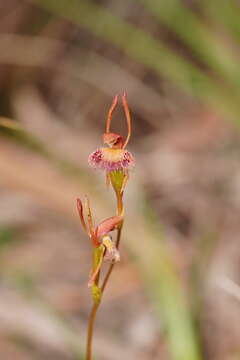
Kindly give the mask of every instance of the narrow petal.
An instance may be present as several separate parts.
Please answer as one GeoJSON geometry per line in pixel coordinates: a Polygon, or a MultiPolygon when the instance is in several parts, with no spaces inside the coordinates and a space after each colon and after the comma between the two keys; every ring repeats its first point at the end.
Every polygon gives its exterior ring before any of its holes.
{"type": "Polygon", "coordinates": [[[86,233],[88,233],[88,231],[85,221],[83,213],[83,207],[82,202],[78,197],[77,202],[77,207],[79,214],[80,219],[82,226],[86,233]]]}
{"type": "Polygon", "coordinates": [[[92,214],[90,204],[89,198],[86,195],[85,198],[85,203],[87,212],[88,228],[88,232],[89,236],[91,239],[94,247],[98,247],[100,243],[99,243],[98,239],[95,234],[95,230],[94,227],[92,214]]]}
{"type": "Polygon", "coordinates": [[[107,119],[106,124],[106,133],[110,132],[110,127],[112,118],[112,114],[117,104],[118,100],[118,95],[116,95],[113,100],[112,104],[109,110],[107,119]]]}
{"type": "Polygon", "coordinates": [[[85,195],[85,202],[87,213],[87,218],[88,222],[89,232],[91,235],[94,233],[94,227],[93,223],[92,214],[90,206],[89,198],[85,195]]]}
{"type": "Polygon", "coordinates": [[[123,219],[123,217],[121,216],[115,216],[108,218],[103,221],[97,226],[95,234],[98,239],[102,237],[115,229],[122,223],[123,219]]]}
{"type": "Polygon", "coordinates": [[[131,118],[129,109],[126,97],[126,93],[124,93],[122,97],[122,102],[126,118],[127,122],[128,130],[128,134],[123,146],[123,148],[127,148],[126,147],[130,139],[131,133],[131,118]]]}

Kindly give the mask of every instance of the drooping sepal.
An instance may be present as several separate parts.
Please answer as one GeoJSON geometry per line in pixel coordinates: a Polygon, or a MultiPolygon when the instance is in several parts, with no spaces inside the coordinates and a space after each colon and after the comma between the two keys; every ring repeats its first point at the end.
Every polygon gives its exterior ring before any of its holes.
{"type": "Polygon", "coordinates": [[[101,238],[110,232],[118,228],[121,224],[123,220],[123,217],[121,216],[114,216],[109,218],[108,218],[103,221],[97,226],[96,231],[96,237],[101,238]]]}

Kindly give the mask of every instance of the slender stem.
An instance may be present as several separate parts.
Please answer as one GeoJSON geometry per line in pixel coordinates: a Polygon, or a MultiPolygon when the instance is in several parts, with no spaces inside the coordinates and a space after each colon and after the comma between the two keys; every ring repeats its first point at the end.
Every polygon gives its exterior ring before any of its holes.
{"type": "Polygon", "coordinates": [[[94,324],[95,320],[97,311],[100,304],[100,302],[98,303],[94,303],[89,317],[88,326],[87,338],[86,353],[86,360],[92,360],[92,343],[94,324]]]}
{"type": "Polygon", "coordinates": [[[116,191],[117,203],[117,211],[119,216],[121,216],[123,210],[123,206],[122,195],[121,193],[117,193],[116,191]]]}
{"type": "MultiPolygon", "coordinates": [[[[123,198],[122,200],[123,194],[124,193],[115,191],[116,192],[117,202],[117,207],[118,215],[121,215],[123,211],[123,198]]],[[[102,294],[108,282],[110,276],[112,272],[115,265],[115,263],[112,263],[109,267],[102,284],[101,288],[102,294]]],[[[121,236],[122,229],[123,223],[122,223],[117,232],[116,246],[117,250],[119,247],[121,236]]]]}
{"type": "MultiPolygon", "coordinates": [[[[109,267],[109,268],[106,274],[102,284],[101,288],[102,294],[108,282],[108,280],[110,276],[115,265],[115,263],[112,263],[109,267]]],[[[118,230],[117,234],[117,238],[116,245],[117,249],[118,249],[121,237],[122,225],[121,226],[118,230]]]]}
{"type": "MultiPolygon", "coordinates": [[[[86,360],[92,360],[92,342],[94,326],[95,321],[98,308],[99,308],[100,302],[93,304],[89,318],[88,325],[87,339],[86,352],[86,360]]],[[[109,268],[106,274],[101,287],[101,296],[102,296],[111,274],[114,267],[115,263],[112,263],[109,267],[109,268]]],[[[122,198],[122,193],[121,195],[117,194],[117,198],[118,212],[120,215],[122,212],[123,207],[122,198]]],[[[123,223],[120,226],[117,231],[116,247],[118,250],[120,242],[123,223]]],[[[99,273],[96,282],[98,283],[100,274],[99,273]]]]}
{"type": "MultiPolygon", "coordinates": [[[[100,300],[99,302],[94,302],[89,316],[88,325],[87,335],[86,352],[86,360],[92,360],[92,343],[94,327],[97,311],[100,304],[100,300]]],[[[95,284],[98,285],[99,281],[100,274],[100,270],[97,275],[95,280],[95,284]]],[[[94,254],[93,257],[93,265],[95,269],[96,263],[96,254],[94,254]]]]}

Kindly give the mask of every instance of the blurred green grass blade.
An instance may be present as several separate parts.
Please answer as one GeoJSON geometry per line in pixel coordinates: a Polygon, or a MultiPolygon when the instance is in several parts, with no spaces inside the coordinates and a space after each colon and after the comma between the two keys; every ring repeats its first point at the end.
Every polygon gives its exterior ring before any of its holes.
{"type": "MultiPolygon", "coordinates": [[[[178,271],[175,265],[174,259],[165,241],[165,235],[159,223],[159,217],[145,199],[143,199],[145,206],[142,225],[148,236],[146,241],[141,243],[141,247],[138,246],[138,257],[137,261],[141,261],[140,269],[144,270],[143,275],[146,279],[146,284],[150,287],[149,292],[152,295],[156,310],[159,314],[160,318],[164,312],[165,325],[173,359],[183,360],[202,359],[200,347],[200,343],[197,329],[195,327],[195,319],[193,319],[193,312],[186,293],[183,289],[183,285],[177,272],[178,271]]],[[[143,236],[141,228],[137,230],[139,237],[143,236]]],[[[143,193],[143,190],[139,189],[140,193],[143,193]]]]}
{"type": "Polygon", "coordinates": [[[81,179],[84,184],[92,185],[93,187],[96,185],[95,182],[94,177],[89,178],[89,177],[81,168],[58,154],[51,151],[51,148],[42,143],[38,138],[27,131],[19,124],[15,120],[0,117],[0,139],[1,141],[1,136],[10,138],[15,142],[24,147],[25,147],[47,159],[63,173],[68,176],[75,180],[81,179]]]}
{"type": "Polygon", "coordinates": [[[26,146],[31,149],[31,150],[48,157],[50,154],[48,150],[46,148],[40,141],[30,134],[25,131],[16,121],[10,119],[4,118],[0,118],[0,135],[7,136],[11,138],[13,138],[20,143],[24,144],[24,146],[26,146]]]}
{"type": "Polygon", "coordinates": [[[5,226],[1,226],[0,229],[0,251],[4,248],[5,248],[12,244],[16,239],[16,235],[15,230],[11,227],[5,226]]]}
{"type": "Polygon", "coordinates": [[[165,261],[162,261],[166,252],[163,248],[159,249],[154,246],[148,260],[154,270],[154,273],[151,268],[146,271],[148,285],[152,288],[149,292],[152,296],[156,311],[159,313],[159,317],[163,316],[170,346],[170,351],[172,355],[173,359],[184,360],[201,359],[200,346],[195,344],[199,341],[197,341],[197,335],[194,328],[193,320],[189,314],[191,312],[190,307],[184,295],[175,269],[173,268],[172,261],[165,256],[165,261]],[[161,261],[157,255],[157,254],[162,252],[161,261]],[[157,300],[161,301],[158,304],[157,300]],[[193,340],[193,333],[195,337],[193,340]]]}
{"type": "Polygon", "coordinates": [[[103,8],[88,1],[64,0],[35,0],[34,2],[38,4],[42,7],[79,25],[108,41],[125,52],[128,56],[150,68],[161,76],[165,76],[190,94],[195,96],[203,100],[208,104],[231,118],[231,120],[238,124],[238,117],[240,106],[236,93],[225,87],[218,84],[202,71],[162,43],[153,38],[151,35],[129,24],[118,17],[111,14],[103,8]]]}
{"type": "MultiPolygon", "coordinates": [[[[191,49],[195,55],[216,73],[222,76],[225,81],[235,88],[240,89],[240,82],[239,59],[235,57],[230,48],[226,43],[224,44],[221,37],[215,33],[194,14],[190,9],[185,6],[181,0],[170,0],[166,1],[150,0],[140,0],[150,12],[162,23],[166,25],[176,33],[191,49]]],[[[222,5],[216,6],[216,2],[214,7],[218,7],[222,5]]]]}
{"type": "Polygon", "coordinates": [[[240,16],[240,4],[233,0],[203,0],[202,3],[202,7],[205,12],[206,16],[212,20],[216,25],[224,25],[226,33],[239,42],[240,38],[240,21],[239,23],[240,16]]]}
{"type": "MultiPolygon", "coordinates": [[[[194,326],[194,322],[192,316],[192,312],[178,274],[170,251],[165,242],[164,235],[160,229],[159,222],[152,210],[148,205],[143,213],[140,221],[137,213],[134,224],[142,224],[139,226],[135,226],[133,231],[131,224],[129,224],[132,230],[130,234],[126,233],[126,242],[131,252],[136,255],[133,260],[138,264],[139,270],[147,288],[156,312],[163,326],[163,330],[168,340],[171,355],[171,359],[182,360],[196,360],[202,359],[197,332],[194,326]]],[[[139,209],[141,207],[139,202],[139,209]]]]}

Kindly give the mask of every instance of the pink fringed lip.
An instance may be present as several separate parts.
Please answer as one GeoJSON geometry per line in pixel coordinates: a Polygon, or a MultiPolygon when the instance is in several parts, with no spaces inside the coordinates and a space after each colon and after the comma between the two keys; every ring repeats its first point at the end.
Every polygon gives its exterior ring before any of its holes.
{"type": "Polygon", "coordinates": [[[90,155],[88,161],[90,166],[97,169],[100,169],[108,171],[125,170],[129,169],[133,167],[134,167],[135,163],[134,159],[132,155],[129,151],[122,149],[100,148],[95,151],[91,154],[90,155]]]}

